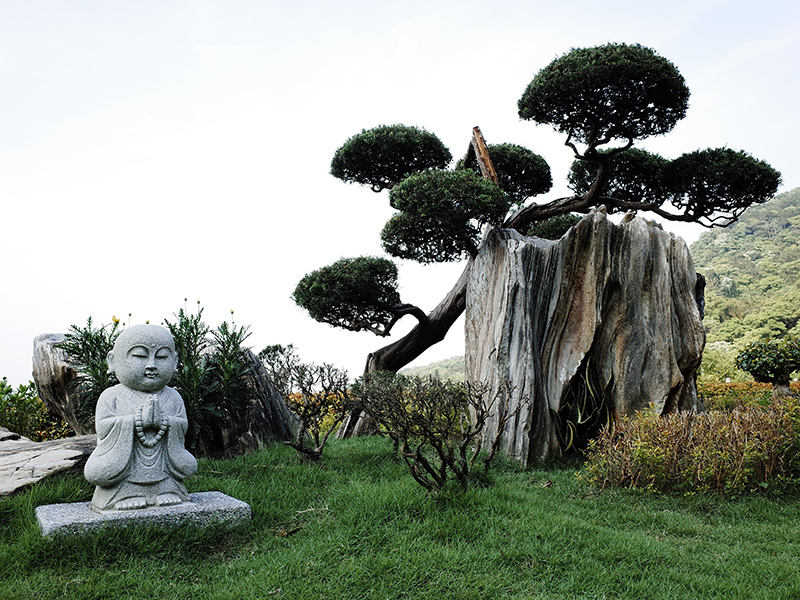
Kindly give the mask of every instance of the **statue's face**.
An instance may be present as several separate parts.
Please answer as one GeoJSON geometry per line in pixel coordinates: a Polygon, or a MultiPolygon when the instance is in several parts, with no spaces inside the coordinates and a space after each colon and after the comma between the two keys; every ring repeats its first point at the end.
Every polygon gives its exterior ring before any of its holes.
{"type": "Polygon", "coordinates": [[[109,364],[121,383],[131,389],[147,392],[155,392],[166,386],[177,366],[177,357],[172,339],[168,332],[162,328],[154,326],[136,326],[123,332],[118,339],[113,351],[109,355],[109,364]]]}

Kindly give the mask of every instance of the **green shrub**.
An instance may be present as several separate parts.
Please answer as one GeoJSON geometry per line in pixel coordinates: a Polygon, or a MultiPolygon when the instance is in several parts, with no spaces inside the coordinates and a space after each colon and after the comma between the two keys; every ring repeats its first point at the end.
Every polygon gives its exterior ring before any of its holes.
{"type": "MultiPolygon", "coordinates": [[[[224,454],[229,451],[230,431],[238,429],[246,415],[246,406],[253,394],[248,378],[252,371],[252,365],[245,356],[244,343],[249,336],[248,328],[225,322],[213,330],[202,321],[203,309],[198,302],[197,312],[193,314],[180,308],[173,323],[165,319],[164,324],[173,336],[178,357],[178,367],[169,384],[179,391],[185,403],[189,425],[186,437],[186,447],[197,455],[203,456],[224,454]]],[[[120,332],[118,319],[114,318],[112,324],[95,327],[90,316],[85,327],[72,326],[61,346],[78,373],[75,391],[80,395],[78,418],[88,431],[93,431],[95,407],[100,394],[107,388],[118,383],[116,377],[108,373],[107,356],[120,332]]]]}
{"type": "Polygon", "coordinates": [[[698,392],[703,403],[707,410],[717,410],[730,411],[734,409],[742,409],[756,405],[761,406],[768,406],[772,398],[772,385],[750,381],[748,382],[711,383],[698,382],[698,392]]]}
{"type": "Polygon", "coordinates": [[[738,355],[736,359],[736,366],[740,369],[749,373],[756,381],[773,384],[775,393],[789,393],[790,380],[792,372],[800,368],[800,336],[787,336],[781,340],[769,339],[748,344],[744,348],[738,355]]]}
{"type": "MultiPolygon", "coordinates": [[[[771,384],[751,381],[745,382],[711,383],[705,383],[698,381],[698,392],[707,410],[721,410],[728,411],[738,408],[742,409],[754,405],[769,406],[773,396],[773,388],[771,384]]],[[[800,382],[791,382],[790,391],[795,394],[800,394],[800,382]]]]}
{"type": "Polygon", "coordinates": [[[214,331],[202,321],[203,308],[198,305],[197,313],[193,315],[180,308],[175,322],[163,321],[174,338],[179,364],[170,383],[181,395],[185,403],[189,425],[186,437],[186,448],[200,456],[211,456],[225,454],[231,450],[229,437],[224,432],[239,429],[246,414],[244,408],[254,394],[247,381],[253,366],[245,358],[243,345],[250,334],[247,327],[224,322],[214,331]]]}
{"type": "Polygon", "coordinates": [[[77,372],[77,376],[70,384],[72,393],[78,396],[76,416],[85,433],[94,431],[94,414],[97,401],[104,390],[118,383],[116,376],[108,371],[107,355],[113,349],[114,343],[119,335],[119,319],[113,318],[111,324],[95,327],[90,316],[85,327],[71,325],[65,340],[59,346],[64,350],[69,361],[77,372]]]}
{"type": "Polygon", "coordinates": [[[729,494],[767,490],[782,491],[795,482],[800,474],[800,405],[795,397],[774,398],[767,406],[753,404],[728,411],[712,411],[701,414],[686,412],[661,417],[650,413],[621,418],[613,429],[604,429],[599,437],[590,444],[585,474],[588,480],[602,487],[610,485],[668,492],[712,491],[729,494]]]}
{"type": "Polygon", "coordinates": [[[37,394],[34,383],[21,384],[15,391],[4,376],[0,382],[0,426],[4,427],[36,442],[67,437],[71,434],[69,427],[58,418],[50,415],[44,402],[37,394]]]}

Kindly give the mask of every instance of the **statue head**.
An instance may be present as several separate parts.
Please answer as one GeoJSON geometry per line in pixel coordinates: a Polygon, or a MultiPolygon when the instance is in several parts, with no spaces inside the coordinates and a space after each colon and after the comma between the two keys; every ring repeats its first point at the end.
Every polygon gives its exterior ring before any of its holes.
{"type": "Polygon", "coordinates": [[[176,369],[178,360],[173,338],[166,328],[150,324],[129,326],[119,335],[112,350],[107,357],[110,372],[115,373],[120,382],[125,386],[138,391],[155,392],[166,386],[176,369]]]}

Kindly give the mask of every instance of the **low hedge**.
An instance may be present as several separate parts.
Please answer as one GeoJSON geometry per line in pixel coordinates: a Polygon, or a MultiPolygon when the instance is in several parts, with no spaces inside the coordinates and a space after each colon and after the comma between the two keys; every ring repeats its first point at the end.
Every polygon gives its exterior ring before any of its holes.
{"type": "Polygon", "coordinates": [[[651,413],[621,418],[612,430],[606,429],[590,444],[584,477],[603,488],[608,485],[668,492],[713,491],[728,494],[763,491],[783,492],[794,487],[800,476],[800,400],[796,397],[780,397],[764,402],[761,388],[754,388],[737,397],[734,390],[729,389],[714,396],[714,401],[725,407],[700,414],[689,412],[661,416],[651,413]]]}

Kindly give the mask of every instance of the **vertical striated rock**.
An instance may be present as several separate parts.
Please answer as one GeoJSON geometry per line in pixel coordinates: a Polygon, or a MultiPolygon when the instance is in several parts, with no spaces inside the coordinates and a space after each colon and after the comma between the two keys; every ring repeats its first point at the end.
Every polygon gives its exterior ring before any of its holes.
{"type": "MultiPolygon", "coordinates": [[[[466,379],[489,383],[497,390],[506,380],[516,388],[513,396],[504,400],[513,411],[522,396],[528,399],[503,436],[503,447],[510,455],[525,464],[559,454],[559,430],[564,434],[563,416],[588,384],[589,395],[603,401],[595,410],[608,410],[612,416],[652,408],[662,413],[691,408],[700,409],[695,386],[695,373],[700,363],[705,337],[701,316],[702,280],[695,272],[685,241],[638,217],[626,216],[620,225],[614,225],[602,210],[590,213],[558,241],[524,237],[512,229],[490,231],[477,259],[467,289],[466,324],[466,379]]],[[[589,414],[577,413],[576,421],[591,425],[589,414]]],[[[491,422],[484,435],[493,437],[498,423],[491,422]]]]}
{"type": "Polygon", "coordinates": [[[37,393],[45,403],[51,413],[59,415],[77,435],[87,434],[76,415],[81,400],[71,389],[70,383],[76,378],[77,373],[68,363],[65,353],[59,346],[65,339],[65,334],[47,333],[35,337],[33,344],[33,356],[32,375],[37,388],[37,393]]]}
{"type": "Polygon", "coordinates": [[[245,349],[244,358],[251,365],[252,370],[249,376],[249,382],[253,393],[245,409],[245,416],[240,422],[233,436],[236,441],[236,447],[241,452],[257,447],[263,440],[270,439],[287,441],[293,439],[295,432],[299,426],[297,417],[291,412],[270,378],[261,360],[251,350],[245,349]]]}

